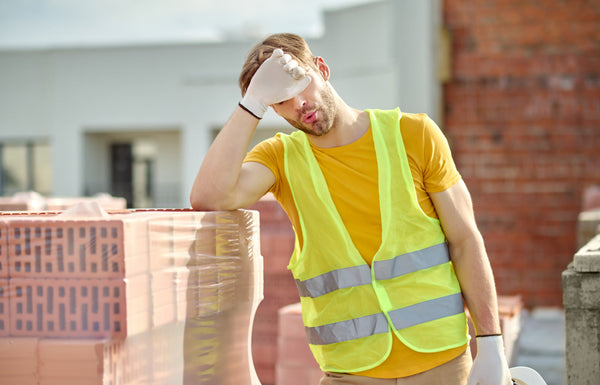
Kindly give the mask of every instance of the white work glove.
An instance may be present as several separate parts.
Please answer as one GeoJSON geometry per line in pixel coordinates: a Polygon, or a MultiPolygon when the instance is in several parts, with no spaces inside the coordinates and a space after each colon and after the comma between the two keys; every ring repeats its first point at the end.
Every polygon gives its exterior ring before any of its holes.
{"type": "Polygon", "coordinates": [[[280,49],[275,49],[270,57],[262,63],[252,78],[245,94],[240,103],[242,107],[259,119],[263,117],[264,114],[270,105],[290,99],[297,95],[307,87],[311,80],[304,69],[298,65],[297,61],[292,59],[290,55],[285,53],[280,49]]]}
{"type": "Polygon", "coordinates": [[[485,336],[477,337],[477,354],[474,361],[468,378],[467,385],[512,385],[512,381],[504,351],[502,335],[494,335],[492,336],[485,336]]]}

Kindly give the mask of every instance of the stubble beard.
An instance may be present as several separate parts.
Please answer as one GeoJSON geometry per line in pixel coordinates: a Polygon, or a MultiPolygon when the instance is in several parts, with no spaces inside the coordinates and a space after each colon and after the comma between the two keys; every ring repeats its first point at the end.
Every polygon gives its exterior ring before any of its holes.
{"type": "Polygon", "coordinates": [[[316,108],[320,113],[320,117],[318,121],[308,126],[301,123],[301,116],[307,111],[302,111],[298,120],[286,119],[293,127],[309,135],[318,136],[322,136],[330,132],[334,122],[336,113],[335,100],[333,93],[329,87],[325,87],[321,92],[321,98],[322,102],[320,107],[316,108]]]}

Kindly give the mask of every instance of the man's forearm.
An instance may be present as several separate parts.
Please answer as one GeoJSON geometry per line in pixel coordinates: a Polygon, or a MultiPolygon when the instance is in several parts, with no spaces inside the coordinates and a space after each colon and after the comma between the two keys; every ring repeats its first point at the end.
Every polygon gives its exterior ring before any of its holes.
{"type": "Polygon", "coordinates": [[[248,150],[249,144],[258,124],[259,120],[238,106],[228,121],[221,130],[212,144],[205,156],[195,179],[190,196],[190,203],[194,209],[203,210],[213,210],[230,209],[240,173],[242,162],[248,150]]]}
{"type": "Polygon", "coordinates": [[[497,299],[496,289],[492,272],[482,239],[479,234],[472,239],[466,240],[458,244],[450,244],[450,250],[455,270],[460,283],[464,298],[470,313],[477,335],[489,335],[501,333],[499,322],[497,299]]]}

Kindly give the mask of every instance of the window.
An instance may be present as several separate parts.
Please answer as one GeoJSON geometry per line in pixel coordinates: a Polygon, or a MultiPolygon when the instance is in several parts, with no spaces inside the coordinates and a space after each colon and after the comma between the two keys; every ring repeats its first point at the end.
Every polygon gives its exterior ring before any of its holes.
{"type": "Polygon", "coordinates": [[[52,183],[51,153],[50,145],[45,142],[0,142],[0,195],[7,196],[11,196],[18,192],[27,191],[34,191],[44,195],[50,195],[52,183]]]}

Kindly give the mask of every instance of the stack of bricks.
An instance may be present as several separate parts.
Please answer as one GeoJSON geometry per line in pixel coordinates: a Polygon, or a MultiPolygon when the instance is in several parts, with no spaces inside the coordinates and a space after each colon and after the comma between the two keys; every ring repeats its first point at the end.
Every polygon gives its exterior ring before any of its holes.
{"type": "Polygon", "coordinates": [[[275,384],[275,365],[278,355],[277,346],[278,332],[276,327],[278,320],[278,312],[282,307],[299,301],[296,284],[292,275],[286,268],[294,246],[294,234],[290,223],[285,212],[271,194],[269,194],[249,208],[260,212],[260,226],[261,252],[267,262],[264,271],[264,298],[256,314],[253,331],[252,348],[255,367],[262,384],[275,384]]]}
{"type": "Polygon", "coordinates": [[[40,213],[0,215],[0,384],[68,385],[73,384],[157,384],[200,383],[201,379],[217,383],[258,383],[249,354],[250,329],[254,313],[262,296],[262,267],[258,238],[258,213],[245,210],[230,212],[196,212],[188,210],[122,210],[116,213],[92,217],[75,217],[65,214],[40,213]]]}

